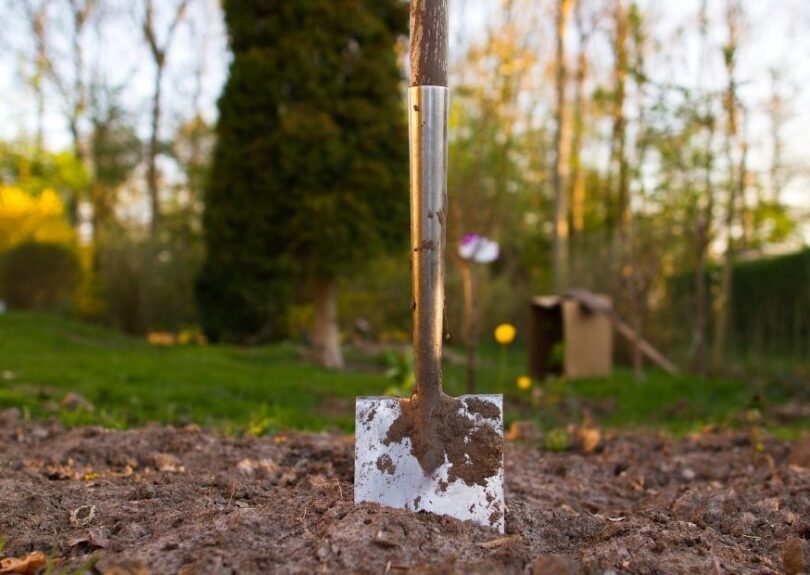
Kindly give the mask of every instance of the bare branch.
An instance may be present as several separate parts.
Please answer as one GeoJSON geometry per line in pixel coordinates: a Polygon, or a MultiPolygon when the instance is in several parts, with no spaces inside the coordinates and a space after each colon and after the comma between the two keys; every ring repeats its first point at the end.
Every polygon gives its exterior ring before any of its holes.
{"type": "Polygon", "coordinates": [[[145,12],[142,27],[145,38],[149,46],[150,51],[157,65],[162,67],[165,61],[166,54],[172,42],[177,29],[179,25],[183,20],[187,9],[189,5],[189,0],[180,0],[177,6],[176,10],[167,30],[166,37],[162,45],[158,40],[157,33],[155,26],[154,7],[153,0],[144,0],[145,8],[145,12]]]}

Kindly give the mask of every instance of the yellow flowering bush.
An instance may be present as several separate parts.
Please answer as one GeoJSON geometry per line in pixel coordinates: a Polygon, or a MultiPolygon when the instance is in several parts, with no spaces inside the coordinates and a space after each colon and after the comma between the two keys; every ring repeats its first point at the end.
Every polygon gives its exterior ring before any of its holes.
{"type": "Polygon", "coordinates": [[[54,190],[46,189],[35,195],[13,186],[0,185],[0,254],[17,245],[26,242],[70,244],[74,242],[75,235],[66,218],[63,202],[54,190]]]}

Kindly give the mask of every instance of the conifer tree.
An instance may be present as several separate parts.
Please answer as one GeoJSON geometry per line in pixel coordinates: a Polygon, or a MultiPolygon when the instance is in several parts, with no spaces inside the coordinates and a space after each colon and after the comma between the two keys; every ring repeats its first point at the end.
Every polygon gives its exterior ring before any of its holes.
{"type": "Polygon", "coordinates": [[[315,306],[314,348],[316,361],[333,368],[342,366],[336,319],[336,279],[352,272],[378,252],[404,247],[408,229],[407,140],[400,71],[395,50],[397,39],[407,31],[407,5],[400,0],[224,0],[232,58],[229,77],[219,103],[218,137],[206,198],[204,221],[208,257],[197,286],[204,327],[212,339],[244,340],[257,335],[281,336],[284,312],[293,294],[311,293],[315,306]]]}

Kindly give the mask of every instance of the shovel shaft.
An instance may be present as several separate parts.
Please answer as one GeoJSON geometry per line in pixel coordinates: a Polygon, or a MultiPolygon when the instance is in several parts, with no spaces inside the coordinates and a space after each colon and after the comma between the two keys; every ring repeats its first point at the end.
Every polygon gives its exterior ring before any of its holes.
{"type": "Polygon", "coordinates": [[[411,239],[413,307],[414,332],[413,336],[416,390],[421,405],[430,412],[432,406],[437,406],[441,393],[441,364],[444,306],[444,253],[447,206],[447,148],[448,104],[447,71],[448,49],[448,0],[411,0],[411,41],[410,46],[411,68],[411,87],[409,91],[411,239]]]}
{"type": "Polygon", "coordinates": [[[411,86],[448,86],[447,74],[448,62],[448,0],[411,0],[410,22],[411,30],[410,56],[411,66],[411,86]]]}
{"type": "Polygon", "coordinates": [[[429,405],[441,396],[441,367],[444,303],[444,262],[445,228],[447,212],[447,135],[449,96],[447,87],[431,86],[418,86],[409,88],[410,170],[411,239],[412,269],[413,311],[414,332],[413,336],[416,390],[418,397],[429,405]]]}

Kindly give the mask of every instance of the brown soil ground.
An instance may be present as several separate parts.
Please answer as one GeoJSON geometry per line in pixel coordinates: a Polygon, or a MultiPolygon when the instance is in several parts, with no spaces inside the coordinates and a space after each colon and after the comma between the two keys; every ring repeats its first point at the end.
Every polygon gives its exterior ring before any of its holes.
{"type": "Polygon", "coordinates": [[[681,440],[646,434],[607,436],[602,449],[591,455],[543,453],[529,444],[506,443],[507,535],[447,518],[352,503],[353,445],[350,437],[303,435],[235,439],[194,428],[151,427],[123,432],[89,428],[66,430],[57,424],[23,423],[15,411],[0,412],[0,535],[7,539],[0,558],[20,557],[38,550],[57,561],[56,572],[74,573],[83,564],[99,574],[169,573],[428,573],[669,574],[690,573],[731,574],[800,573],[810,568],[810,472],[805,445],[772,440],[759,444],[746,435],[712,434],[681,440]]]}

